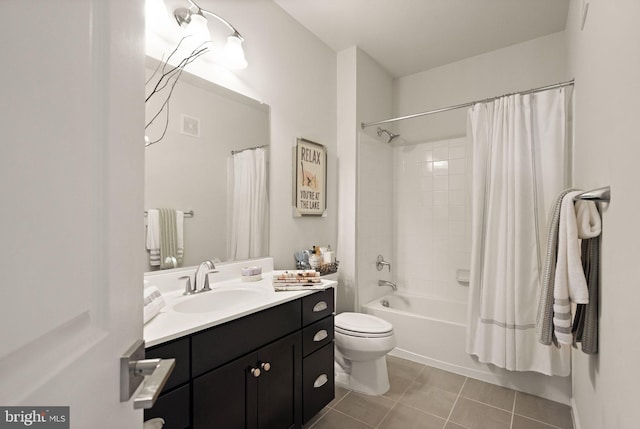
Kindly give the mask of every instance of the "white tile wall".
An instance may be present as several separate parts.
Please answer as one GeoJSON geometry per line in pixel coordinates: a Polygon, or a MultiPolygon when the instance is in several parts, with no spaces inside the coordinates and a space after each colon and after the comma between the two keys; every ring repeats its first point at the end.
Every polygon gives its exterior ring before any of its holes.
{"type": "Polygon", "coordinates": [[[459,284],[455,278],[456,269],[469,269],[470,253],[469,231],[471,226],[468,203],[468,179],[466,138],[453,139],[393,148],[393,225],[395,270],[394,279],[400,289],[413,293],[466,302],[468,288],[459,284]]]}

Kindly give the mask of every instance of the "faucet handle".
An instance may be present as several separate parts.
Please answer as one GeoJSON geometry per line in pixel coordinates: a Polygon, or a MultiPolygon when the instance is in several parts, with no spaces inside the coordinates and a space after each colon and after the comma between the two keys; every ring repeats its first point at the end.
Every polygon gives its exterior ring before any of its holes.
{"type": "Polygon", "coordinates": [[[189,295],[194,293],[196,291],[192,288],[191,283],[191,281],[190,276],[182,276],[177,279],[179,280],[185,280],[186,278],[185,286],[185,290],[183,294],[184,295],[189,295]]]}
{"type": "Polygon", "coordinates": [[[390,273],[391,269],[391,265],[389,262],[385,261],[383,256],[382,255],[378,255],[376,261],[376,267],[378,271],[381,271],[385,265],[386,266],[387,266],[389,270],[390,273]]]}
{"type": "Polygon", "coordinates": [[[207,276],[211,273],[215,273],[220,272],[217,270],[209,270],[206,274],[205,272],[204,281],[204,285],[200,291],[204,292],[205,291],[209,291],[211,290],[209,282],[209,277],[207,276]]]}

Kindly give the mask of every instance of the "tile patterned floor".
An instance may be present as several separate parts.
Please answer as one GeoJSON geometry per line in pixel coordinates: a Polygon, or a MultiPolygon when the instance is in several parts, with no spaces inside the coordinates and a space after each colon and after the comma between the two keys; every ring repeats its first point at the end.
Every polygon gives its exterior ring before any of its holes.
{"type": "Polygon", "coordinates": [[[384,396],[372,397],[336,387],[336,398],[306,425],[304,429],[369,429],[373,428],[388,429],[573,429],[569,406],[462,376],[388,355],[387,359],[391,388],[384,396]]]}

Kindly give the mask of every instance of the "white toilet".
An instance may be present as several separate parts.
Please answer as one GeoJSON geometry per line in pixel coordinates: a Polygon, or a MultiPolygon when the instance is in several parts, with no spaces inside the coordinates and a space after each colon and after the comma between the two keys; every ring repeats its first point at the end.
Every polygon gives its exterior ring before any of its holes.
{"type": "Polygon", "coordinates": [[[391,323],[374,316],[360,313],[345,312],[335,316],[335,359],[336,385],[358,392],[371,395],[382,395],[390,389],[385,355],[396,346],[396,340],[391,323]]]}

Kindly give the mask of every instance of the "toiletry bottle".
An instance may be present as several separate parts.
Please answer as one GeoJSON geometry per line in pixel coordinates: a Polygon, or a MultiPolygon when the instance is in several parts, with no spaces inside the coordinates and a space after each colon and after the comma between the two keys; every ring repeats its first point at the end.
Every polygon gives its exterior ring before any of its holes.
{"type": "Polygon", "coordinates": [[[309,263],[312,269],[316,269],[320,267],[321,263],[321,259],[318,253],[319,249],[315,246],[313,246],[313,251],[311,255],[309,257],[309,263]]]}
{"type": "Polygon", "coordinates": [[[329,244],[326,251],[323,254],[323,263],[326,264],[334,263],[335,261],[335,252],[331,250],[331,248],[329,244]]]}

